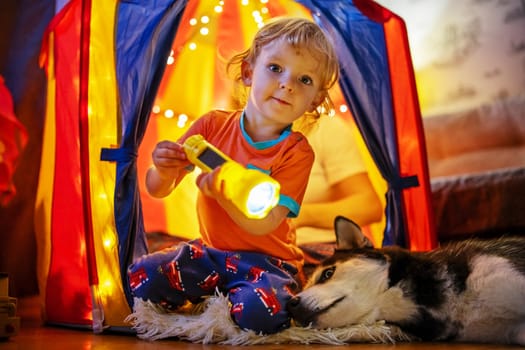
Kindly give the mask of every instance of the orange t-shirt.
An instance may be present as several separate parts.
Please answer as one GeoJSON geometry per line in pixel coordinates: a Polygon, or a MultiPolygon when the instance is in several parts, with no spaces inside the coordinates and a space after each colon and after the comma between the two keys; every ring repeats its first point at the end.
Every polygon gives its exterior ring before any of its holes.
{"type": "MultiPolygon", "coordinates": [[[[216,110],[206,114],[193,123],[187,132],[178,141],[182,143],[191,135],[200,134],[210,143],[239,163],[249,168],[259,169],[270,175],[281,184],[281,190],[278,204],[285,206],[290,210],[289,217],[297,216],[303,199],[314,158],[314,152],[303,135],[288,128],[277,139],[260,142],[253,142],[248,134],[244,130],[243,111],[222,111],[216,110]]],[[[205,243],[218,249],[233,251],[248,251],[264,253],[290,262],[300,268],[303,262],[303,253],[296,245],[295,230],[289,219],[284,220],[273,232],[262,236],[250,234],[237,225],[229,216],[225,210],[212,198],[204,195],[199,191],[197,204],[200,232],[205,243]]]]}

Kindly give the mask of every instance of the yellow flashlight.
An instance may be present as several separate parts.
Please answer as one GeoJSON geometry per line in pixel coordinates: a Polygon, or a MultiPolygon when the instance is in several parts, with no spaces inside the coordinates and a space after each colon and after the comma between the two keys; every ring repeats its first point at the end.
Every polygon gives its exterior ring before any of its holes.
{"type": "Polygon", "coordinates": [[[189,160],[200,168],[205,172],[209,172],[218,166],[222,166],[218,175],[220,180],[224,180],[224,190],[225,196],[233,202],[239,210],[245,214],[248,218],[260,219],[266,217],[271,210],[277,205],[280,191],[280,184],[274,179],[268,175],[258,170],[246,168],[240,164],[234,161],[221,151],[205,140],[202,135],[197,134],[189,137],[184,144],[184,149],[189,160]]]}

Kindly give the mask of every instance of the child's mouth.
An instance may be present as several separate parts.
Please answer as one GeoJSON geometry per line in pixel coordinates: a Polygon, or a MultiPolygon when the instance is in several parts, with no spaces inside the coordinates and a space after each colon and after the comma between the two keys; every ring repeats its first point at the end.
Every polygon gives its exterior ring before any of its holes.
{"type": "Polygon", "coordinates": [[[273,98],[274,100],[280,104],[286,105],[290,105],[290,103],[284,100],[274,97],[273,98]]]}

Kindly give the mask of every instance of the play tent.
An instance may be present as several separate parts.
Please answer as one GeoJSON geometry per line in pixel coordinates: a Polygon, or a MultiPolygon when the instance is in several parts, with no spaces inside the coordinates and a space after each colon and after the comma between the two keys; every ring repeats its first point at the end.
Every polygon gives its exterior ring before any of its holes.
{"type": "MultiPolygon", "coordinates": [[[[428,250],[436,245],[430,197],[425,147],[414,77],[404,23],[399,17],[370,0],[338,1],[321,0],[293,2],[289,0],[247,1],[192,1],[160,0],[148,2],[115,2],[103,0],[71,0],[50,23],[42,44],[41,61],[48,78],[47,105],[41,167],[36,205],[36,225],[39,255],[39,281],[45,321],[49,323],[89,327],[98,333],[107,327],[116,329],[127,326],[123,320],[130,312],[132,301],[126,280],[126,269],[133,259],[147,251],[137,168],[137,156],[152,112],[153,104],[169,59],[182,60],[181,51],[173,50],[191,44],[191,22],[202,9],[215,13],[221,23],[221,42],[243,44],[240,34],[254,12],[247,14],[248,6],[258,6],[267,17],[286,15],[311,16],[334,39],[342,67],[340,88],[379,172],[387,184],[383,245],[399,244],[414,250],[428,250]]],[[[192,89],[192,81],[180,81],[188,89],[192,89]]],[[[205,92],[192,90],[204,99],[205,92]]]]}

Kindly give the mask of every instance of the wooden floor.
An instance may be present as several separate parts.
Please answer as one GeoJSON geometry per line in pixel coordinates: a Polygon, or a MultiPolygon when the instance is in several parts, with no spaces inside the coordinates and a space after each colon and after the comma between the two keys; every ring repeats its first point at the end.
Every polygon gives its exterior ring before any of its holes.
{"type": "Polygon", "coordinates": [[[438,350],[443,349],[474,350],[518,349],[523,347],[491,345],[483,345],[435,343],[408,343],[386,344],[349,344],[345,346],[313,345],[275,345],[253,346],[227,346],[194,344],[172,340],[150,342],[138,339],[135,335],[113,334],[96,335],[89,331],[46,326],[42,325],[39,314],[38,298],[28,298],[18,300],[18,315],[21,319],[21,331],[16,335],[0,342],[0,350],[17,350],[50,349],[57,350],[68,349],[101,350],[105,349],[118,350],[122,349],[129,350],[182,349],[206,349],[244,349],[253,348],[275,350],[320,349],[337,349],[350,347],[354,350],[374,350],[399,349],[404,350],[427,349],[438,350]]]}

